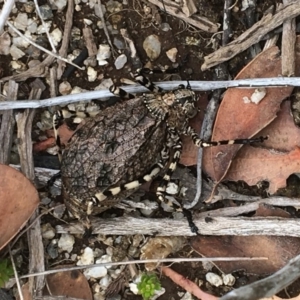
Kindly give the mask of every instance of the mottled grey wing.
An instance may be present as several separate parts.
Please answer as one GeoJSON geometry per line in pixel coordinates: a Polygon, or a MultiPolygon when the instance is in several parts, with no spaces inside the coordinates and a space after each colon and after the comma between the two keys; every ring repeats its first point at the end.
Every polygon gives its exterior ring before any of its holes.
{"type": "Polygon", "coordinates": [[[62,173],[63,183],[70,194],[79,198],[85,199],[93,196],[96,192],[101,192],[110,187],[134,180],[147,173],[153,164],[156,163],[164,141],[165,135],[164,123],[157,123],[155,119],[151,116],[139,98],[120,103],[101,112],[94,118],[89,120],[77,131],[74,134],[63,154],[62,167],[62,173]]]}

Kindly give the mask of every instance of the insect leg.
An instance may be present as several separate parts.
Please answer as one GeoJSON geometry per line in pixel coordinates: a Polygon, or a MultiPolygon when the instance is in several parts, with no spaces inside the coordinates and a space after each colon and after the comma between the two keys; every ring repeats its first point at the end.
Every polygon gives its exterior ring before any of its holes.
{"type": "Polygon", "coordinates": [[[118,87],[114,85],[112,85],[111,87],[110,85],[109,91],[115,95],[119,97],[123,100],[134,99],[135,97],[135,96],[118,87]]]}
{"type": "Polygon", "coordinates": [[[165,147],[164,147],[161,152],[161,157],[158,163],[157,163],[151,168],[150,172],[134,181],[129,182],[113,188],[111,188],[103,192],[98,193],[93,197],[92,201],[96,204],[106,199],[107,197],[114,196],[125,190],[129,190],[134,189],[146,182],[148,182],[155,178],[160,171],[160,170],[164,168],[169,157],[169,149],[165,147]]]}
{"type": "Polygon", "coordinates": [[[197,133],[195,131],[191,126],[188,126],[183,134],[191,136],[192,139],[194,143],[197,147],[211,147],[221,145],[243,144],[248,144],[253,143],[262,142],[268,138],[269,137],[262,137],[250,139],[236,139],[232,140],[214,141],[205,141],[199,138],[197,133]]]}
{"type": "Polygon", "coordinates": [[[134,76],[135,80],[143,86],[144,86],[151,91],[155,93],[163,93],[164,91],[163,89],[157,86],[153,83],[146,77],[142,75],[142,69],[139,69],[135,75],[134,76]]]}

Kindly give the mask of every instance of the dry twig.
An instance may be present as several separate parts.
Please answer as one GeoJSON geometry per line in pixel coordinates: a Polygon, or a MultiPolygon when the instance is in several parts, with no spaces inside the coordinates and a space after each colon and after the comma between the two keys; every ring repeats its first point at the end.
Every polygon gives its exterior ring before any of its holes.
{"type": "Polygon", "coordinates": [[[204,64],[200,67],[203,71],[208,69],[222,62],[227,61],[232,58],[239,53],[247,49],[252,45],[256,43],[262,39],[264,35],[271,31],[280,25],[284,22],[289,19],[294,18],[300,14],[300,3],[297,1],[295,1],[290,4],[285,6],[274,14],[275,15],[269,14],[265,15],[262,19],[232,42],[226,46],[221,48],[209,55],[204,58],[204,64]]]}

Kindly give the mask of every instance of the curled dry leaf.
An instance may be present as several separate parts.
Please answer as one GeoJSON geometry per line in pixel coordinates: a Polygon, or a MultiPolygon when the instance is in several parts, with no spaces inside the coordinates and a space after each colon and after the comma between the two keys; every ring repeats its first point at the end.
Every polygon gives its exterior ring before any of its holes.
{"type": "MultiPolygon", "coordinates": [[[[174,253],[178,251],[183,247],[185,242],[185,238],[181,237],[177,237],[175,236],[173,237],[157,237],[149,239],[149,240],[143,247],[142,246],[140,259],[159,259],[166,258],[169,254],[174,253]]],[[[148,271],[150,271],[154,270],[157,266],[159,264],[155,263],[149,263],[144,265],[148,271]]]]}
{"type": "MultiPolygon", "coordinates": [[[[248,138],[252,137],[276,118],[276,113],[279,111],[281,102],[291,94],[293,87],[281,87],[279,88],[266,88],[266,95],[262,101],[257,105],[253,103],[244,103],[243,98],[250,98],[255,89],[240,89],[234,88],[228,89],[220,106],[216,120],[212,137],[215,141],[227,139],[248,138]]],[[[281,59],[278,47],[272,47],[263,52],[253,60],[237,75],[236,79],[251,78],[261,78],[276,77],[281,74],[281,59]]],[[[204,149],[204,169],[209,176],[218,182],[223,179],[231,164],[233,158],[241,146],[239,145],[225,145],[221,146],[208,148],[204,149]]]]}
{"type": "Polygon", "coordinates": [[[243,269],[248,273],[253,274],[264,275],[274,273],[287,264],[289,260],[298,255],[300,243],[299,238],[291,237],[259,236],[209,236],[205,237],[195,237],[192,241],[192,246],[195,251],[206,257],[267,257],[269,260],[259,261],[260,260],[218,262],[214,262],[223,272],[228,273],[243,269]]]}
{"type": "Polygon", "coordinates": [[[53,296],[60,296],[77,298],[81,299],[92,300],[93,298],[91,290],[87,280],[83,274],[77,270],[71,270],[73,271],[60,272],[53,274],[51,274],[46,277],[47,282],[47,286],[50,290],[48,292],[45,287],[45,294],[49,294],[49,293],[53,296]]]}
{"type": "Polygon", "coordinates": [[[0,165],[0,172],[1,176],[0,185],[0,250],[16,235],[25,224],[38,206],[39,204],[39,197],[37,191],[33,185],[23,174],[11,167],[4,165],[0,165]]]}

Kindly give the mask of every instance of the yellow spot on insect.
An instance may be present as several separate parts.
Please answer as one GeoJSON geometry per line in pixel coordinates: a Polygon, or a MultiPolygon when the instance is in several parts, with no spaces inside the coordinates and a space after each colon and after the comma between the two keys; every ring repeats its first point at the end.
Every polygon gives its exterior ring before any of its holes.
{"type": "Polygon", "coordinates": [[[95,197],[100,201],[102,201],[106,199],[108,197],[106,196],[102,193],[98,193],[94,195],[96,196],[95,197]]]}
{"type": "Polygon", "coordinates": [[[133,189],[139,186],[140,184],[138,180],[134,181],[133,181],[124,185],[125,189],[129,190],[132,189],[133,189]]]}

